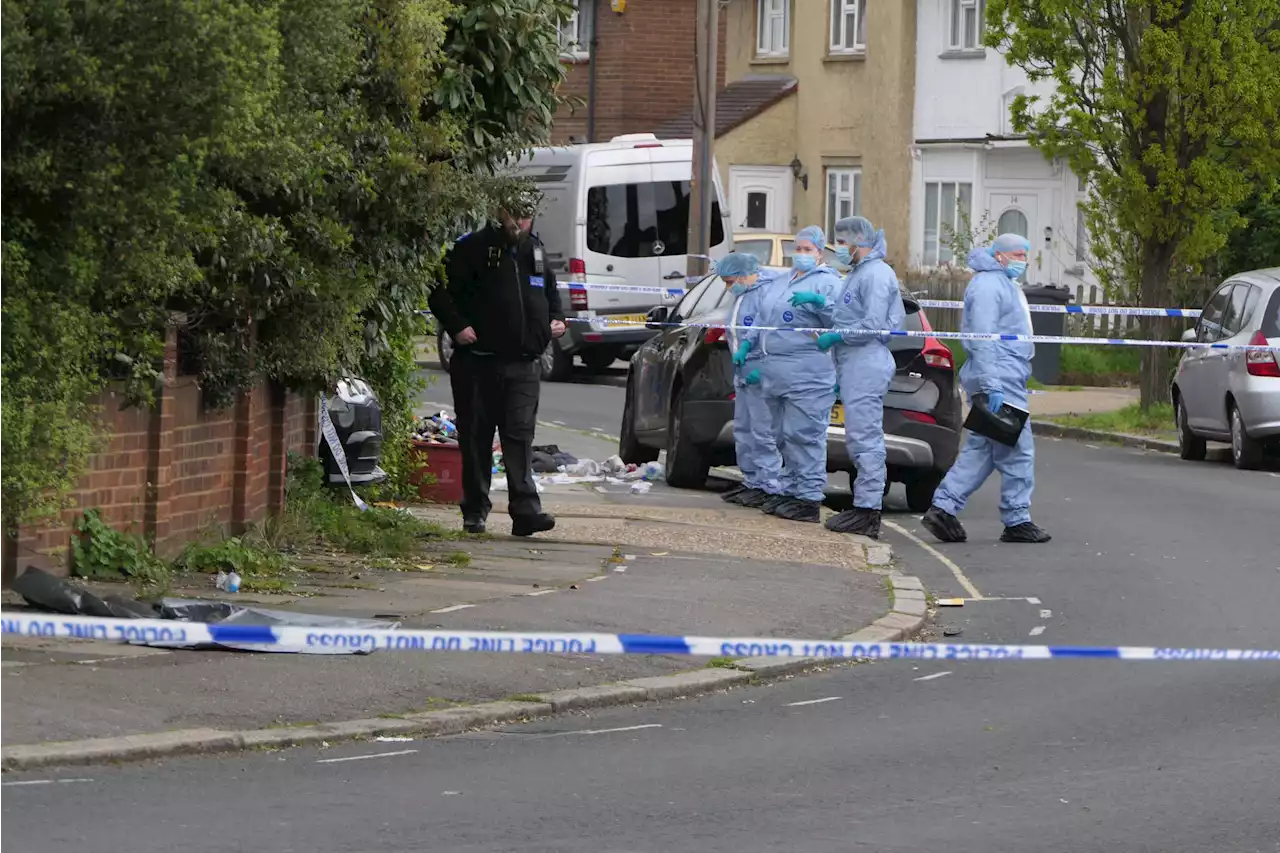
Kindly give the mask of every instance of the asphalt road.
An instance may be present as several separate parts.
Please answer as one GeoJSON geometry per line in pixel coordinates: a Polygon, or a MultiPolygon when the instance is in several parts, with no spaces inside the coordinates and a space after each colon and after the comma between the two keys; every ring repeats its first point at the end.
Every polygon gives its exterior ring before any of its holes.
{"type": "MultiPolygon", "coordinates": [[[[1163,853],[1280,852],[1280,668],[1274,663],[1126,663],[1104,659],[1012,663],[890,662],[852,667],[689,701],[615,709],[437,741],[347,744],[330,748],[4,776],[3,844],[24,851],[442,851],[948,851],[1156,851],[1163,853]]],[[[928,550],[897,531],[890,533],[900,564],[942,597],[963,595],[966,582],[985,598],[941,611],[936,631],[974,642],[1280,647],[1275,606],[1280,599],[1280,475],[1130,450],[1042,439],[1034,512],[1056,538],[1046,546],[1000,545],[994,480],[965,513],[970,542],[928,550]]],[[[547,385],[542,414],[576,428],[598,426],[580,419],[619,410],[616,388],[547,385]]],[[[927,540],[914,516],[891,513],[901,529],[927,540]]]]}

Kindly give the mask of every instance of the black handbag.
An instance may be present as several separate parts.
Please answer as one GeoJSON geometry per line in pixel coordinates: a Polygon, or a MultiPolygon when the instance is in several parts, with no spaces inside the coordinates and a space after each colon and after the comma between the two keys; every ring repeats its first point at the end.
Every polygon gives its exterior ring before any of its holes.
{"type": "Polygon", "coordinates": [[[972,396],[970,410],[964,422],[963,427],[973,432],[1010,447],[1015,445],[1029,417],[1029,412],[1006,403],[1002,404],[999,412],[992,412],[988,405],[988,394],[979,393],[972,396]]]}

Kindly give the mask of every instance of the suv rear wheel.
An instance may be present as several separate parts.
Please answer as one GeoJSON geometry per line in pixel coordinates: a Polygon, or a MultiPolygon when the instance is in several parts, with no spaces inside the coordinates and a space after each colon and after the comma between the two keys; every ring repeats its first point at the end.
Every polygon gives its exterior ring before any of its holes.
{"type": "Polygon", "coordinates": [[[678,392],[672,404],[669,426],[665,465],[665,477],[668,484],[675,488],[704,489],[711,465],[706,455],[689,441],[687,434],[683,429],[684,406],[682,397],[678,392]]]}

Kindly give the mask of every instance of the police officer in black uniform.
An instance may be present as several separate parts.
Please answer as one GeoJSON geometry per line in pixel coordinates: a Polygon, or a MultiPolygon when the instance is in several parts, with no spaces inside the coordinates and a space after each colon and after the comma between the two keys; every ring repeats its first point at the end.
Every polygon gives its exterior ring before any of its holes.
{"type": "Polygon", "coordinates": [[[554,528],[555,518],[543,512],[532,474],[531,459],[541,381],[539,359],[551,340],[565,333],[564,317],[554,273],[547,267],[542,246],[530,233],[537,198],[528,192],[496,214],[496,221],[459,239],[445,256],[446,281],[432,290],[428,306],[456,344],[449,368],[463,463],[463,524],[468,533],[482,533],[492,505],[488,494],[491,482],[493,433],[498,430],[508,479],[509,507],[514,535],[527,536],[554,528]]]}

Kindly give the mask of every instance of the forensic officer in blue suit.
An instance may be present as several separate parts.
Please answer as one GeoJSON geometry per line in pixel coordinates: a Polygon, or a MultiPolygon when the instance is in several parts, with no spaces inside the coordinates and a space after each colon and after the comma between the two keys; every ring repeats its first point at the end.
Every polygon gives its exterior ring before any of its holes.
{"type": "Polygon", "coordinates": [[[730,350],[734,354],[733,383],[735,389],[734,408],[734,437],[736,462],[744,477],[743,482],[721,495],[725,501],[747,507],[759,507],[772,496],[781,493],[777,474],[781,465],[772,429],[752,431],[752,417],[770,417],[759,382],[747,385],[746,378],[758,365],[762,353],[751,353],[749,346],[738,359],[737,354],[744,340],[741,327],[743,318],[758,314],[760,293],[767,280],[760,275],[758,258],[749,253],[731,253],[716,263],[716,271],[735,297],[727,336],[730,350]]]}
{"type": "MultiPolygon", "coordinates": [[[[835,372],[832,359],[818,347],[815,336],[796,329],[829,328],[840,278],[836,271],[822,262],[826,236],[818,226],[808,226],[796,234],[792,273],[765,283],[751,312],[743,316],[741,325],[756,328],[747,332],[735,355],[744,364],[753,353],[759,360],[758,366],[747,372],[746,384],[759,384],[769,414],[752,418],[751,430],[763,447],[776,422],[781,424],[781,434],[773,436],[775,445],[780,445],[783,471],[763,469],[759,475],[767,479],[778,478],[781,493],[762,504],[762,510],[785,519],[818,523],[826,479],[826,432],[834,399],[835,372]]],[[[766,467],[773,460],[762,460],[766,467]]]]}
{"type": "MultiPolygon", "coordinates": [[[[921,522],[937,538],[945,542],[964,542],[968,537],[957,517],[969,499],[994,470],[1001,473],[1000,513],[1005,527],[1000,541],[1020,543],[1045,543],[1052,537],[1031,520],[1030,506],[1034,485],[1034,446],[1029,420],[1012,448],[968,430],[958,458],[935,493],[933,504],[921,522]]],[[[1030,244],[1018,234],[1001,234],[990,247],[976,247],[969,255],[968,264],[975,274],[966,288],[961,332],[1032,335],[1031,310],[1016,280],[1025,273],[1030,244]]],[[[1005,402],[1026,409],[1028,397],[1027,387],[1035,345],[1029,341],[964,341],[969,357],[960,372],[962,386],[971,399],[977,393],[986,393],[989,408],[997,412],[1005,402]]]]}
{"type": "Polygon", "coordinates": [[[837,250],[843,263],[852,267],[834,307],[833,330],[818,337],[819,348],[833,350],[845,413],[846,447],[857,474],[853,486],[854,507],[827,520],[827,529],[879,538],[882,503],[887,475],[883,422],[884,399],[897,367],[887,345],[888,335],[870,335],[857,332],[900,330],[905,314],[897,276],[884,260],[886,252],[884,232],[876,229],[868,219],[858,216],[840,219],[834,228],[837,250]]]}

